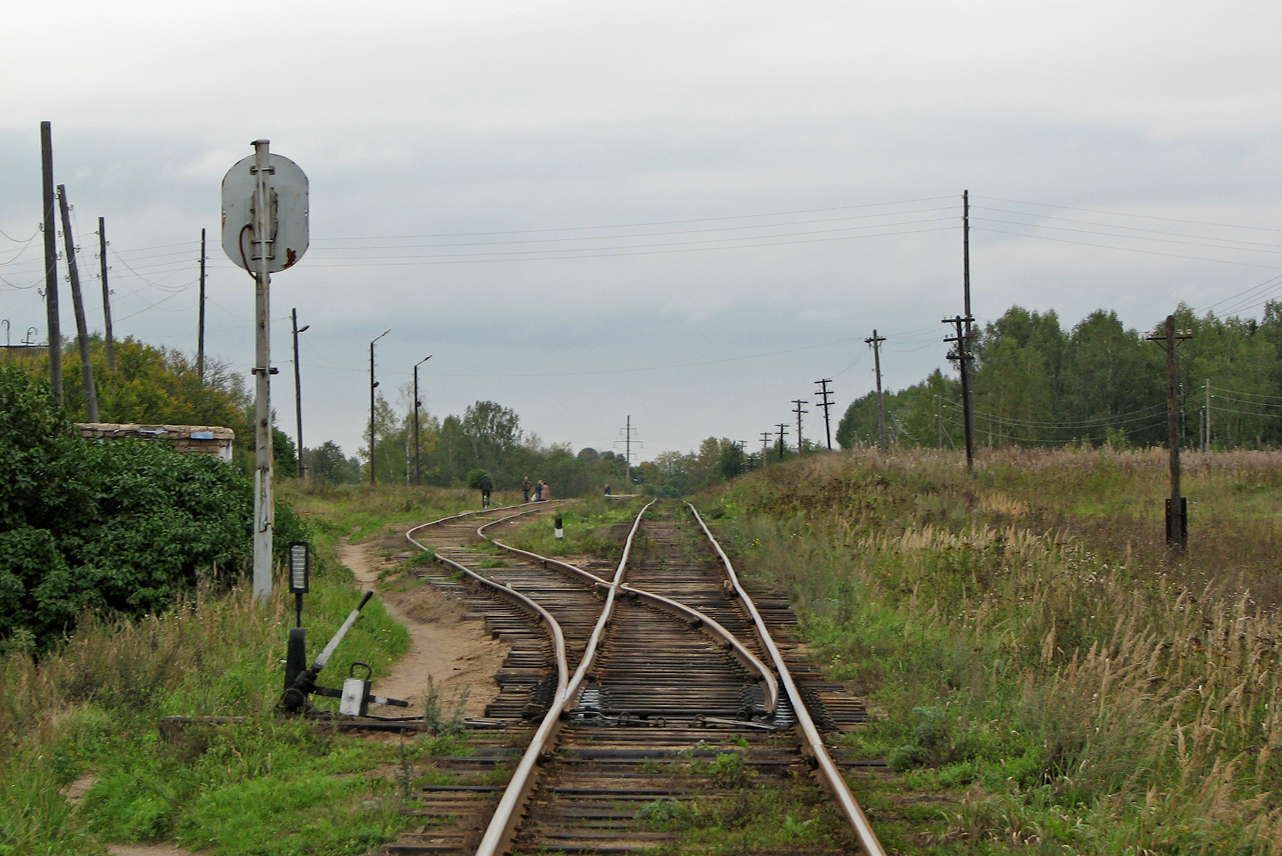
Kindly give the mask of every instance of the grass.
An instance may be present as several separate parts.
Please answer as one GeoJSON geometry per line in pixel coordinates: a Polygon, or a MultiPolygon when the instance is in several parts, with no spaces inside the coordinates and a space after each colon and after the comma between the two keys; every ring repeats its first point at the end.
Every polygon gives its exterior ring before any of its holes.
{"type": "Polygon", "coordinates": [[[557,540],[552,520],[543,516],[513,531],[505,533],[499,538],[511,546],[541,555],[552,557],[586,555],[617,562],[621,555],[623,540],[640,507],[633,501],[607,500],[599,496],[592,496],[562,506],[560,510],[563,526],[563,538],[557,540]]]}
{"type": "Polygon", "coordinates": [[[886,758],[905,778],[870,797],[901,853],[1053,853],[1272,854],[1282,848],[1282,723],[1274,700],[1279,697],[1278,537],[1282,511],[1282,454],[1232,453],[1186,456],[1184,487],[1192,505],[1189,555],[1171,563],[1161,543],[1165,458],[1156,452],[1014,452],[983,456],[973,477],[951,456],[923,454],[821,456],[739,481],[710,501],[748,574],[792,593],[811,644],[832,675],[865,694],[880,717],[849,740],[857,755],[886,758]],[[903,811],[903,782],[943,799],[932,822],[903,811]]]}
{"type": "MultiPolygon", "coordinates": [[[[430,754],[458,740],[454,710],[445,699],[437,707],[441,735],[399,749],[279,716],[273,711],[282,688],[285,640],[294,620],[292,598],[278,578],[273,599],[258,604],[245,584],[227,591],[203,588],[167,612],[128,623],[107,623],[88,616],[60,649],[36,661],[23,653],[5,653],[0,667],[0,855],[101,856],[109,843],[172,841],[223,856],[230,854],[360,854],[390,840],[413,819],[400,814],[405,796],[401,782],[375,771],[398,768],[399,752],[430,754]],[[171,715],[240,717],[238,724],[161,730],[160,719],[171,715]],[[82,802],[68,798],[73,782],[84,794],[82,802]]],[[[336,562],[335,547],[339,536],[376,537],[392,523],[433,519],[462,507],[464,498],[439,491],[381,490],[363,498],[358,491],[331,491],[286,484],[281,488],[309,513],[317,556],[303,614],[312,658],[360,600],[349,573],[336,562]]],[[[368,604],[320,677],[321,685],[338,686],[350,660],[371,663],[376,679],[408,646],[408,633],[389,618],[376,597],[368,604]]],[[[316,699],[319,707],[336,710],[337,700],[316,699]]]]}

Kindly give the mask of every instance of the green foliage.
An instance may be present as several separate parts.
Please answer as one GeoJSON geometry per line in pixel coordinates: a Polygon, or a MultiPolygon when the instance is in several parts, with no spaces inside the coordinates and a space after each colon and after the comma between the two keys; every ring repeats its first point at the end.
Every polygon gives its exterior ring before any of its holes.
{"type": "MultiPolygon", "coordinates": [[[[981,448],[1028,445],[1107,444],[1115,448],[1154,446],[1166,441],[1166,353],[1142,332],[1124,327],[1114,311],[1097,310],[1066,331],[1054,312],[1043,314],[1016,306],[975,333],[973,378],[976,442],[981,448]]],[[[1198,316],[1182,304],[1175,313],[1177,328],[1193,334],[1176,351],[1181,382],[1184,443],[1199,444],[1199,425],[1209,417],[1214,448],[1273,448],[1282,445],[1282,422],[1275,410],[1282,381],[1282,302],[1265,305],[1263,320],[1198,316]]],[[[903,447],[959,447],[963,441],[959,382],[935,372],[926,381],[883,396],[891,444],[903,447]]],[[[877,444],[878,432],[876,395],[871,393],[851,403],[838,426],[837,439],[845,449],[877,444]]]]}
{"type": "MultiPolygon", "coordinates": [[[[43,649],[56,642],[85,610],[117,615],[140,615],[165,609],[205,573],[232,580],[250,567],[252,487],[236,470],[208,455],[176,453],[164,445],[135,440],[96,443],[79,438],[41,385],[20,369],[0,367],[0,588],[0,637],[43,649]]],[[[278,546],[303,534],[300,521],[287,507],[277,512],[278,546]]]]}

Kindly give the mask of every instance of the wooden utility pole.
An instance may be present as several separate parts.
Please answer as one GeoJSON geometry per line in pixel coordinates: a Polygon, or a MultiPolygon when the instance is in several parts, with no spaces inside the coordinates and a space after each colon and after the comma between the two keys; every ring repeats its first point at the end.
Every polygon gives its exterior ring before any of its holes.
{"type": "Polygon", "coordinates": [[[830,425],[829,410],[832,404],[830,397],[831,393],[828,388],[828,384],[832,383],[832,379],[821,379],[814,382],[821,387],[819,393],[821,399],[817,405],[823,408],[827,447],[830,452],[832,449],[832,442],[830,425]]]}
{"type": "MultiPolygon", "coordinates": [[[[201,233],[199,275],[198,343],[197,366],[198,375],[203,382],[205,375],[205,335],[206,319],[205,315],[206,299],[206,229],[202,228],[201,233]]],[[[301,466],[301,444],[300,447],[300,479],[302,475],[301,466]]],[[[297,343],[295,338],[295,348],[297,343]]]]}
{"type": "Polygon", "coordinates": [[[1187,501],[1181,494],[1180,474],[1180,450],[1181,442],[1179,388],[1176,355],[1178,342],[1192,338],[1191,333],[1185,330],[1176,331],[1174,315],[1166,318],[1164,335],[1149,335],[1148,340],[1158,342],[1165,349],[1167,356],[1168,439],[1171,496],[1166,503],[1166,543],[1173,554],[1182,555],[1187,548],[1187,501]]]}
{"type": "Polygon", "coordinates": [[[106,258],[105,218],[99,216],[98,221],[100,272],[103,300],[105,331],[105,344],[107,367],[109,371],[115,371],[116,367],[113,332],[110,304],[110,292],[108,282],[108,264],[106,258]]]}
{"type": "Polygon", "coordinates": [[[958,347],[963,356],[960,363],[963,390],[965,430],[967,441],[967,455],[968,469],[973,469],[974,431],[974,412],[972,398],[972,385],[970,376],[973,368],[973,350],[974,342],[972,326],[973,320],[971,305],[970,259],[969,254],[969,207],[968,190],[963,190],[963,269],[964,305],[964,333],[959,333],[964,339],[964,348],[958,347]]]}
{"type": "Polygon", "coordinates": [[[98,404],[96,396],[88,331],[78,273],[75,241],[70,222],[65,186],[59,185],[57,189],[62,223],[67,264],[77,330],[78,347],[82,366],[82,378],[86,403],[88,421],[92,423],[99,422],[98,404]]]}
{"type": "Polygon", "coordinates": [[[1210,448],[1212,428],[1211,407],[1211,394],[1210,379],[1208,378],[1205,385],[1205,421],[1203,447],[1203,452],[1209,452],[1210,448]]]}
{"type": "MultiPolygon", "coordinates": [[[[302,481],[305,477],[304,452],[302,429],[301,400],[301,378],[299,360],[298,335],[308,330],[310,325],[305,325],[300,329],[297,324],[297,311],[295,307],[291,311],[295,389],[296,393],[296,419],[298,467],[298,478],[302,481]]],[[[202,275],[203,273],[204,239],[204,231],[202,228],[202,275]]],[[[202,289],[202,320],[201,327],[203,335],[203,286],[202,289]]]]}
{"type": "Polygon", "coordinates": [[[784,457],[784,438],[787,432],[787,423],[778,423],[776,426],[778,430],[779,454],[779,459],[782,461],[784,457]]]}
{"type": "Polygon", "coordinates": [[[55,209],[56,204],[53,175],[51,132],[51,123],[45,120],[41,125],[43,212],[44,247],[46,268],[45,277],[45,293],[47,316],[48,355],[51,392],[55,401],[61,404],[63,395],[62,374],[62,348],[59,317],[55,209]]]}
{"type": "Polygon", "coordinates": [[[881,342],[885,341],[885,337],[880,337],[875,328],[872,337],[865,339],[866,344],[870,344],[874,351],[874,356],[878,412],[879,448],[884,451],[888,445],[887,441],[882,383],[879,354],[879,347],[881,342]]]}
{"type": "Polygon", "coordinates": [[[770,442],[772,435],[772,431],[764,431],[762,434],[763,449],[761,463],[762,468],[764,469],[768,462],[768,453],[770,442]]]}
{"type": "Polygon", "coordinates": [[[964,325],[971,319],[956,316],[950,319],[943,319],[942,323],[953,324],[956,330],[956,336],[943,340],[957,345],[956,350],[948,354],[948,359],[957,361],[959,364],[962,392],[966,457],[968,470],[973,470],[974,442],[969,365],[973,358],[968,349],[964,325]]]}
{"type": "Polygon", "coordinates": [[[798,457],[802,455],[804,448],[802,440],[802,415],[810,412],[803,409],[803,405],[809,403],[805,400],[792,400],[795,406],[794,411],[796,415],[798,436],[798,457]]]}

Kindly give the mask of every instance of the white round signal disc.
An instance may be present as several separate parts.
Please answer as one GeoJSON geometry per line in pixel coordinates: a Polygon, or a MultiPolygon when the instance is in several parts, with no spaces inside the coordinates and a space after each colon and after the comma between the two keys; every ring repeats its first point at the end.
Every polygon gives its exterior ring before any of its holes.
{"type": "MultiPolygon", "coordinates": [[[[275,228],[269,247],[268,272],[273,273],[292,267],[303,256],[309,245],[308,207],[309,201],[309,188],[307,176],[292,160],[274,153],[268,153],[268,165],[274,171],[268,176],[274,202],[275,228]]],[[[255,156],[251,155],[236,163],[226,174],[222,183],[222,246],[228,257],[237,265],[253,273],[256,267],[253,263],[254,199],[256,187],[255,156]]]]}

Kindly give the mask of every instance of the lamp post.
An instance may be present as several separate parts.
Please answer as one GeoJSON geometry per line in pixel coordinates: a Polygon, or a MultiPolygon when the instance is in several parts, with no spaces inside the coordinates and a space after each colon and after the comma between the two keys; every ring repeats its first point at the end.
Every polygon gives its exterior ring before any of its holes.
{"type": "Polygon", "coordinates": [[[390,327],[370,342],[370,470],[370,483],[372,487],[376,484],[375,447],[375,390],[379,384],[375,379],[375,343],[390,332],[390,327]]]}
{"type": "Polygon", "coordinates": [[[414,442],[415,464],[415,485],[421,485],[420,448],[419,441],[420,436],[419,415],[419,408],[421,404],[419,398],[418,375],[418,367],[433,357],[429,355],[413,366],[413,377],[414,389],[413,393],[414,407],[414,442]]]}
{"type": "Polygon", "coordinates": [[[298,476],[300,480],[304,478],[305,472],[303,449],[301,405],[301,389],[298,340],[298,335],[309,329],[310,325],[305,325],[299,329],[297,322],[297,313],[296,308],[291,310],[291,315],[293,331],[293,344],[294,374],[296,393],[296,409],[298,469],[298,476]]]}

